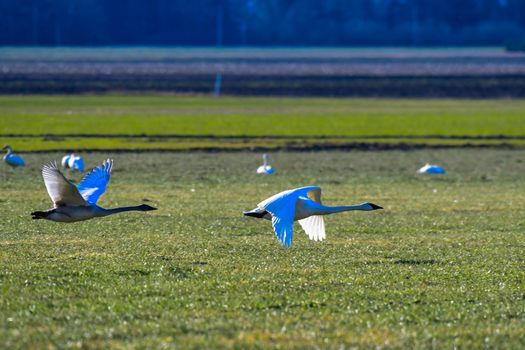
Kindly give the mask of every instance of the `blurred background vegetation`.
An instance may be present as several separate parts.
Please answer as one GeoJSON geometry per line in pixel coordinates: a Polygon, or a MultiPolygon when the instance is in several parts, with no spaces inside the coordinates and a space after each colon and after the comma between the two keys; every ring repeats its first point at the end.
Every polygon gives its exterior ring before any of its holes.
{"type": "Polygon", "coordinates": [[[380,45],[412,46],[429,45],[439,46],[506,45],[515,50],[524,48],[525,34],[525,2],[521,0],[452,0],[431,1],[427,0],[252,0],[138,0],[130,1],[102,0],[83,0],[79,1],[61,0],[2,0],[0,4],[0,45],[196,45],[200,46],[217,45],[313,45],[317,46],[380,45]]]}

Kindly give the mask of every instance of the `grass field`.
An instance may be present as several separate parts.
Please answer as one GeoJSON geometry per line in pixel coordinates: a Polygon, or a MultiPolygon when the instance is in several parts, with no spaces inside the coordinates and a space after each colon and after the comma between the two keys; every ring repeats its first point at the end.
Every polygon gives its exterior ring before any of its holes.
{"type": "MultiPolygon", "coordinates": [[[[89,167],[108,155],[115,158],[115,168],[109,187],[100,204],[107,207],[137,203],[146,198],[160,210],[151,213],[125,214],[71,225],[29,219],[31,210],[49,208],[50,202],[40,176],[40,164],[63,154],[26,154],[28,166],[20,170],[0,166],[0,348],[196,348],[327,348],[451,349],[478,348],[516,349],[525,347],[525,219],[525,159],[522,151],[462,149],[403,152],[290,152],[270,154],[278,174],[270,177],[253,174],[261,159],[254,153],[86,154],[86,162],[89,167]],[[327,241],[311,242],[296,224],[293,248],[283,249],[272,234],[270,222],[242,217],[242,210],[252,209],[256,203],[280,190],[309,184],[322,185],[324,202],[331,205],[372,201],[385,207],[384,211],[348,213],[327,217],[327,241]],[[415,176],[415,169],[427,161],[443,164],[450,172],[440,177],[415,176]]],[[[42,132],[41,123],[32,124],[27,132],[42,132]]],[[[41,114],[53,115],[51,101],[41,114]]],[[[18,117],[40,119],[29,112],[18,117]]],[[[95,133],[102,131],[96,124],[89,124],[95,133]]],[[[56,131],[68,132],[67,122],[56,131]]],[[[154,121],[144,127],[158,128],[154,121]]],[[[57,116],[65,105],[58,104],[57,116]]]]}
{"type": "Polygon", "coordinates": [[[523,147],[525,131],[525,100],[502,100],[360,99],[253,98],[193,96],[92,95],[88,96],[0,96],[0,143],[9,143],[19,151],[85,149],[164,149],[229,148],[233,149],[268,148],[308,148],[314,146],[346,145],[358,143],[454,145],[511,145],[523,147]]]}

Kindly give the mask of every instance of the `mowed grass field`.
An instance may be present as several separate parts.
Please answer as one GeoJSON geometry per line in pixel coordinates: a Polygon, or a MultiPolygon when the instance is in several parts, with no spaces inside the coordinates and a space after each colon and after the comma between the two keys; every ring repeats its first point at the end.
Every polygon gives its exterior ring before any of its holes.
{"type": "MultiPolygon", "coordinates": [[[[521,150],[464,149],[374,152],[272,152],[271,163],[278,170],[274,176],[259,176],[254,173],[261,160],[258,153],[94,153],[84,156],[88,167],[109,156],[116,160],[108,191],[98,203],[107,207],[135,204],[144,200],[160,209],[156,212],[123,214],[69,225],[30,219],[29,212],[51,206],[40,175],[40,164],[61,157],[62,153],[25,154],[28,166],[17,170],[0,165],[0,347],[8,349],[23,348],[165,348],[180,349],[219,348],[344,349],[353,348],[424,349],[480,348],[517,349],[525,347],[525,156],[521,150]],[[251,209],[261,200],[281,190],[310,184],[322,186],[324,203],[333,205],[371,201],[385,207],[383,211],[345,213],[326,217],[327,239],[323,242],[310,242],[296,223],[293,248],[285,249],[276,241],[269,221],[243,217],[241,211],[251,209]],[[417,176],[414,171],[426,161],[442,164],[450,172],[443,176],[417,176]]],[[[45,132],[37,109],[29,114],[19,113],[19,119],[39,121],[20,125],[12,117],[14,132],[45,132]]],[[[91,132],[129,132],[129,124],[107,118],[108,130],[100,123],[86,124],[91,132]]],[[[143,126],[147,132],[162,132],[156,116],[143,126]]],[[[69,132],[69,121],[54,126],[56,131],[69,132]]],[[[270,133],[278,130],[269,123],[257,130],[270,133]]],[[[518,129],[504,122],[499,126],[512,133],[518,129]]],[[[482,123],[476,129],[491,131],[482,123]]],[[[140,120],[124,113],[126,120],[140,120]]],[[[41,112],[52,117],[49,108],[41,112]]],[[[337,132],[354,129],[340,127],[337,132]]]]}
{"type": "Polygon", "coordinates": [[[118,149],[130,150],[201,149],[245,149],[258,148],[275,149],[347,146],[356,143],[454,145],[501,145],[521,147],[525,146],[525,101],[513,99],[468,100],[395,99],[261,98],[155,95],[83,95],[79,96],[0,96],[0,143],[9,143],[18,151],[118,149]]]}

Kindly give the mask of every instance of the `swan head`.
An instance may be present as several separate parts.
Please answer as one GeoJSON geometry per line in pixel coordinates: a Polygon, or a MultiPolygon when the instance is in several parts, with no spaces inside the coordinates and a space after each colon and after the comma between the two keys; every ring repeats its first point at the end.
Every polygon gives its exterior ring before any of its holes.
{"type": "Polygon", "coordinates": [[[12,151],[12,147],[9,145],[5,145],[2,149],[3,152],[5,150],[12,151]]]}
{"type": "Polygon", "coordinates": [[[382,209],[384,208],[380,206],[373,203],[367,202],[366,202],[361,205],[366,208],[368,209],[366,210],[375,210],[382,209]]]}
{"type": "Polygon", "coordinates": [[[263,218],[267,215],[269,215],[269,214],[265,209],[261,208],[258,207],[250,211],[247,211],[243,212],[243,215],[246,216],[258,218],[263,218]]]}
{"type": "Polygon", "coordinates": [[[142,211],[150,211],[157,210],[157,208],[150,206],[146,204],[143,204],[139,206],[138,209],[142,211]]]}

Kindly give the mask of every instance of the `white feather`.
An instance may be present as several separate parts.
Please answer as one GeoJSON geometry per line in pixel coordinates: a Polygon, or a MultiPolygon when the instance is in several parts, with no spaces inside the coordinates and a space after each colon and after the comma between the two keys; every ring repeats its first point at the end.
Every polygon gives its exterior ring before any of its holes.
{"type": "Polygon", "coordinates": [[[88,204],[80,194],[76,186],[66,179],[59,169],[56,162],[52,162],[43,166],[42,173],[47,191],[53,202],[55,207],[66,206],[83,206],[88,204]]]}
{"type": "Polygon", "coordinates": [[[325,231],[324,218],[319,215],[315,215],[304,219],[298,220],[299,223],[311,240],[317,241],[321,241],[326,238],[325,231]]]}

